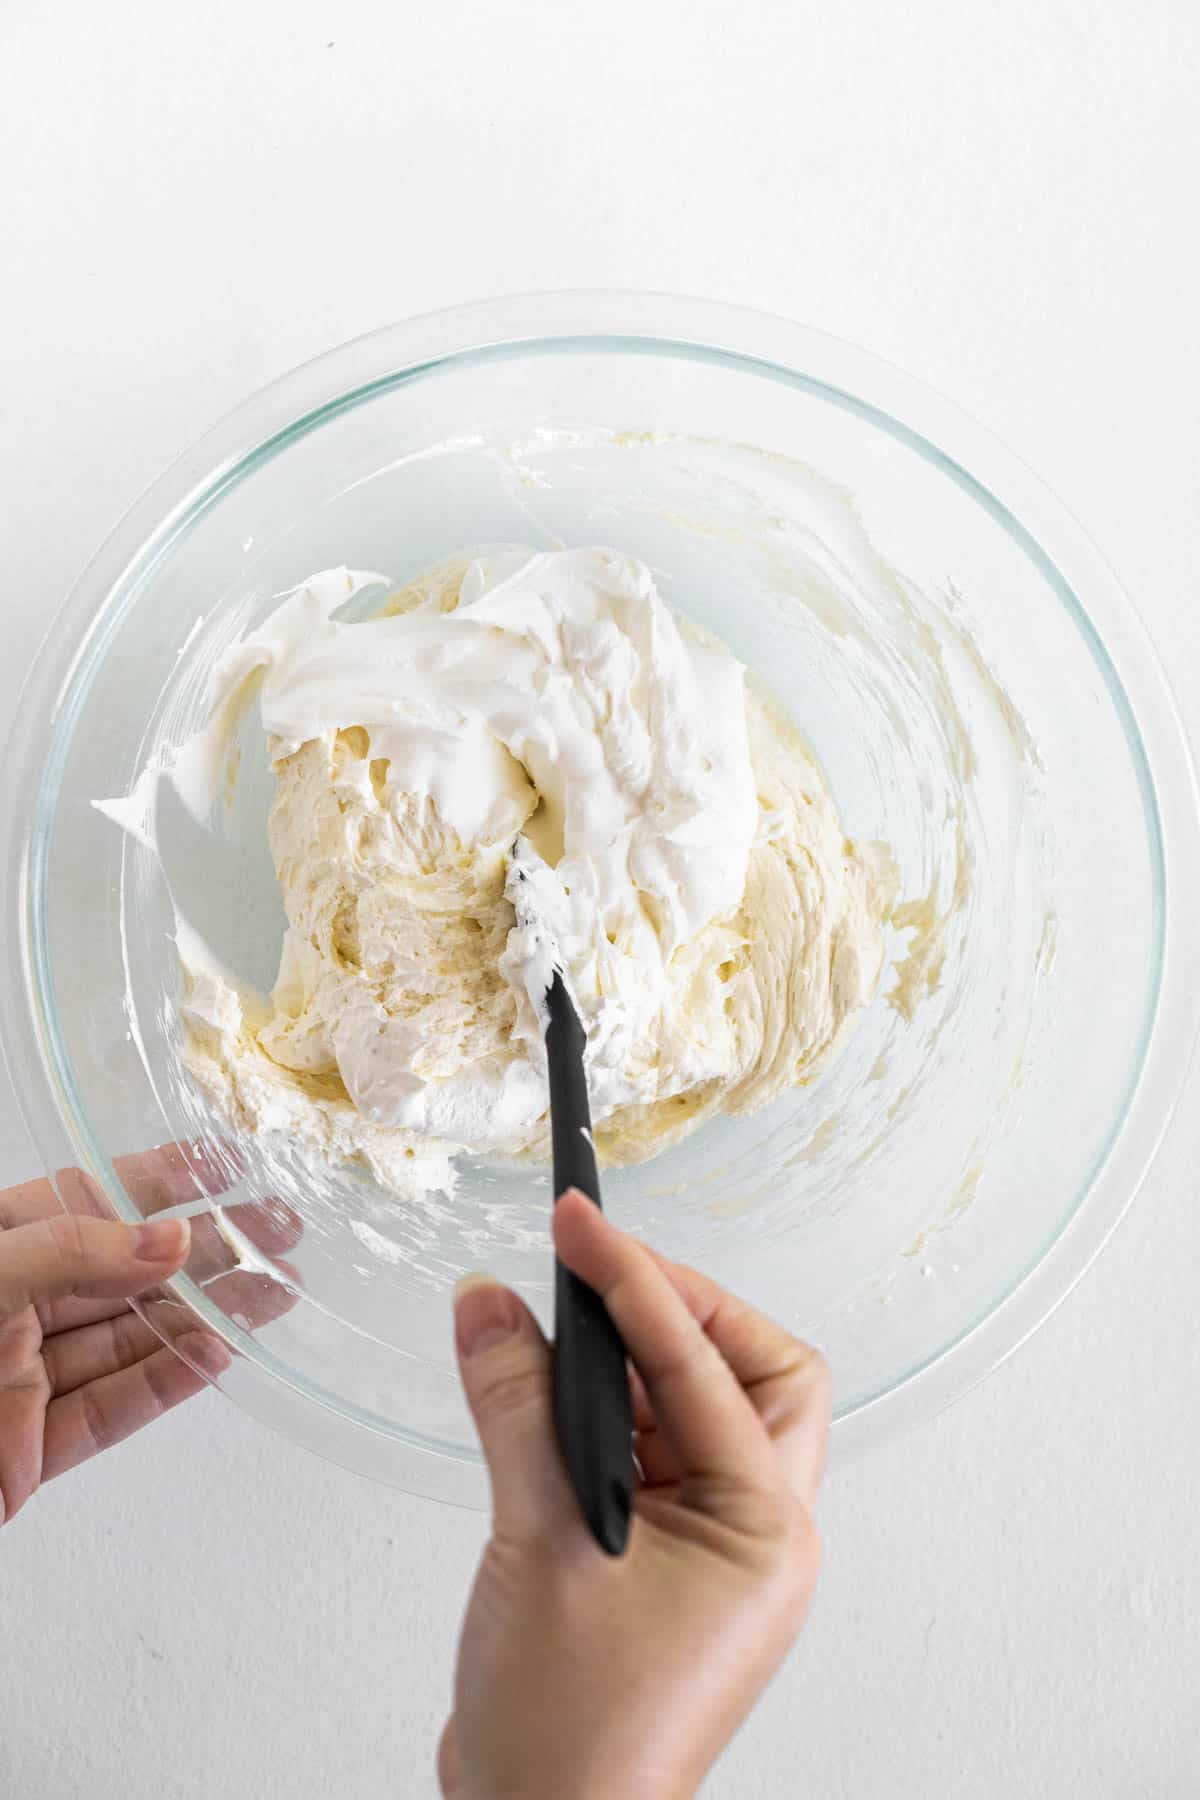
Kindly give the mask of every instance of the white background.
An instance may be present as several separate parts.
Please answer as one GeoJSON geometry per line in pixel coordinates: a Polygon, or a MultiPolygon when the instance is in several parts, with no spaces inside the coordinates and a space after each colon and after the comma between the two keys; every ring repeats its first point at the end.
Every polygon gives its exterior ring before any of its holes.
{"type": "MultiPolygon", "coordinates": [[[[1033,463],[1097,537],[1147,616],[1195,731],[1200,722],[1200,272],[1197,265],[1200,27],[1196,0],[925,0],[813,6],[806,0],[644,0],[522,5],[513,0],[207,0],[203,8],[140,0],[0,1],[0,710],[7,714],[45,622],[94,543],[167,459],[249,390],[338,341],[405,314],[506,290],[589,284],[674,289],[771,308],[862,342],[954,396],[1033,463]]],[[[798,1651],[710,1783],[717,1800],[1185,1796],[1200,1794],[1200,1208],[1200,1113],[1194,1090],[1167,1154],[1097,1270],[1017,1359],[940,1423],[832,1479],[822,1512],[829,1554],[816,1612],[798,1651]]],[[[282,1444],[209,1395],[37,1500],[0,1539],[0,1792],[27,1800],[429,1795],[460,1610],[484,1525],[363,1483],[282,1444]]],[[[0,1182],[31,1173],[32,1153],[6,1090],[0,1100],[0,1182]]]]}

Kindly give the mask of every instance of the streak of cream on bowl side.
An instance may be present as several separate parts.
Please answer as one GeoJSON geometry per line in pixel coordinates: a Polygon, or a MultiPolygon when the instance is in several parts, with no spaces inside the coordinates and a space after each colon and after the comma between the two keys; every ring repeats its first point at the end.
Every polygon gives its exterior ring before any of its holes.
{"type": "MultiPolygon", "coordinates": [[[[761,569],[763,601],[783,620],[795,619],[834,642],[889,728],[893,760],[919,772],[929,822],[921,867],[902,869],[899,895],[889,917],[889,953],[882,991],[905,1038],[891,1032],[862,1080],[879,1082],[903,1044],[908,1074],[871,1121],[848,1137],[841,1108],[814,1117],[808,1137],[779,1162],[778,1171],[824,1160],[832,1193],[840,1176],[883,1163],[895,1125],[916,1110],[948,1024],[969,997],[973,978],[969,948],[977,909],[1005,902],[1005,896],[981,892],[976,877],[978,847],[992,826],[986,812],[995,799],[978,792],[979,754],[973,731],[996,732],[1013,769],[1038,867],[1028,981],[1009,997],[1017,1016],[1008,1025],[1017,1047],[995,1110],[968,1145],[941,1211],[919,1234],[912,1255],[964,1214],[986,1183],[988,1150],[1015,1122],[1018,1092],[1043,1018],[1059,927],[1048,872],[1054,860],[1041,792],[1043,764],[1028,727],[968,623],[966,598],[952,579],[918,585],[885,559],[871,541],[853,493],[791,457],[748,444],[639,431],[546,430],[527,433],[496,457],[529,490],[548,487],[552,462],[599,448],[713,458],[712,479],[698,499],[691,476],[677,505],[646,498],[640,510],[681,530],[752,555],[761,569]],[[778,479],[810,496],[820,529],[790,517],[791,495],[779,498],[778,479]],[[970,725],[962,696],[969,685],[973,706],[970,725]]],[[[733,1221],[760,1206],[768,1189],[747,1179],[740,1193],[713,1201],[714,1214],[733,1221]]]]}

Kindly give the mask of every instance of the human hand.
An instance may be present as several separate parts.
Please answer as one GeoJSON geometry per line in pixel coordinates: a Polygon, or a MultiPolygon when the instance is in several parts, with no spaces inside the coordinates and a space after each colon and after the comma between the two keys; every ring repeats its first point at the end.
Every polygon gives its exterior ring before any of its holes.
{"type": "Polygon", "coordinates": [[[830,1412],[828,1371],[820,1355],[695,1271],[668,1263],[620,1232],[586,1199],[571,1192],[554,1209],[554,1240],[561,1260],[602,1295],[630,1353],[638,1458],[643,1471],[628,1550],[618,1561],[597,1549],[578,1511],[555,1443],[549,1350],[532,1315],[512,1292],[482,1278],[462,1284],[455,1309],[461,1372],[493,1482],[493,1530],[471,1596],[460,1643],[453,1713],[439,1746],[439,1777],[447,1800],[625,1800],[680,1800],[691,1795],[770,1679],[804,1620],[818,1570],[819,1542],[811,1511],[824,1465],[830,1412]]]}
{"type": "MultiPolygon", "coordinates": [[[[201,1389],[228,1366],[231,1355],[215,1335],[197,1327],[187,1310],[166,1301],[149,1303],[158,1331],[136,1315],[127,1302],[176,1274],[194,1248],[189,1274],[209,1278],[228,1311],[235,1305],[257,1325],[285,1309],[292,1299],[281,1285],[231,1268],[232,1259],[210,1220],[198,1220],[194,1238],[187,1219],[153,1220],[131,1227],[99,1217],[95,1191],[80,1170],[65,1170],[57,1177],[66,1213],[48,1180],[31,1182],[0,1193],[0,1525],[13,1518],[40,1485],[129,1435],[201,1389]],[[163,1345],[162,1334],[172,1339],[188,1362],[163,1345]]],[[[223,1181],[202,1157],[169,1146],[117,1161],[125,1187],[145,1215],[197,1197],[198,1178],[219,1193],[223,1181]]],[[[292,1247],[299,1233],[297,1220],[265,1216],[257,1206],[240,1224],[261,1248],[274,1251],[292,1247]]]]}

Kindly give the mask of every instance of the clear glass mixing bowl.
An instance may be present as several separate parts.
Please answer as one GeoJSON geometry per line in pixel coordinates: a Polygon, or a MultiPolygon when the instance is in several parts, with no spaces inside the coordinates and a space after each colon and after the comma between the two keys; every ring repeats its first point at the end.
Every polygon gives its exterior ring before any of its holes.
{"type": "MultiPolygon", "coordinates": [[[[177,1067],[179,977],[168,882],[193,922],[244,976],[270,985],[282,916],[262,833],[270,782],[257,725],[245,726],[239,787],[207,833],[162,807],[163,867],[90,804],[125,791],[155,745],[181,741],[200,720],[213,657],[312,570],[343,563],[405,578],[470,545],[607,543],[648,560],[666,597],[723,638],[772,690],[811,741],[850,835],[891,845],[902,883],[882,989],[835,1062],[756,1118],[714,1123],[648,1166],[609,1172],[605,1198],[617,1220],[713,1274],[824,1347],[836,1374],[837,1448],[852,1449],[931,1413],[995,1366],[1066,1293],[1129,1203],[1167,1126],[1194,1039],[1199,955],[1180,906],[1200,875],[1195,778],[1169,690],[1130,606],[1090,542],[1045,489],[989,437],[935,396],[859,351],[795,325],[723,307],[651,296],[558,294],[474,306],[393,327],[322,357],[254,397],[178,463],[140,501],[86,571],[53,628],[19,710],[10,757],[13,890],[6,1028],[13,1076],[47,1167],[83,1166],[119,1217],[145,1204],[113,1160],[145,1145],[220,1135],[177,1067]]],[[[188,1267],[171,1296],[221,1335],[234,1354],[221,1388],[259,1417],[350,1466],[445,1500],[480,1501],[483,1472],[453,1368],[448,1292],[459,1271],[486,1264],[519,1286],[545,1318],[550,1287],[545,1170],[468,1166],[456,1197],[402,1206],[353,1170],[319,1182],[295,1161],[281,1194],[305,1224],[281,1277],[296,1303],[253,1331],[210,1267],[188,1267]]],[[[254,1142],[241,1143],[229,1197],[253,1208],[267,1181],[254,1142]]],[[[218,1210],[226,1252],[272,1276],[272,1258],[218,1210]]]]}

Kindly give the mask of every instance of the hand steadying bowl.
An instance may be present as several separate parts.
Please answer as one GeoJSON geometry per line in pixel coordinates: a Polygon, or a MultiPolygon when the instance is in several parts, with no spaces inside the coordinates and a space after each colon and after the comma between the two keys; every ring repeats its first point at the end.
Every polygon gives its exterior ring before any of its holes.
{"type": "MultiPolygon", "coordinates": [[[[283,921],[263,833],[271,780],[255,725],[244,726],[240,781],[209,835],[166,806],[159,819],[165,869],[89,804],[126,789],[156,744],[181,742],[200,721],[214,657],[310,571],[342,562],[404,579],[458,550],[488,543],[608,544],[646,559],[665,598],[723,639],[776,696],[812,744],[849,835],[891,846],[901,890],[880,991],[832,1065],[759,1116],[714,1123],[651,1163],[606,1175],[612,1215],[822,1344],[834,1369],[843,1450],[932,1412],[996,1364],[1068,1290],[1133,1195],[1170,1117],[1195,1029],[1198,955],[1179,907],[1200,872],[1195,780],[1167,686],[1121,590],[1077,527],[1019,464],[941,402],[862,354],[794,326],[722,308],[648,297],[556,295],[462,310],[383,331],[302,369],[248,403],[149,492],[85,574],[47,644],[14,732],[16,915],[11,924],[10,1055],[31,1128],[50,1167],[79,1162],[125,1218],[137,1211],[112,1165],[121,1152],[215,1130],[178,1066],[178,973],[168,881],[208,940],[248,979],[270,985],[283,921]]],[[[349,1465],[448,1500],[482,1499],[482,1472],[454,1372],[446,1292],[461,1271],[485,1263],[546,1313],[552,1276],[546,1171],[498,1164],[464,1168],[456,1196],[400,1207],[359,1172],[290,1165],[245,1139],[238,1201],[278,1189],[304,1221],[298,1305],[251,1337],[185,1272],[174,1292],[238,1353],[219,1384],[252,1411],[349,1465]]],[[[263,1253],[226,1227],[250,1262],[263,1253]]]]}

